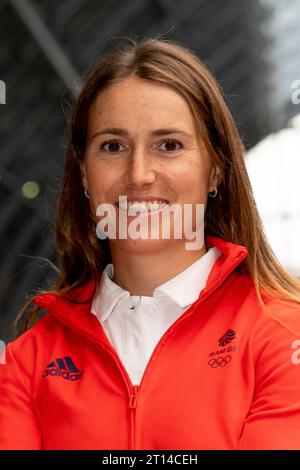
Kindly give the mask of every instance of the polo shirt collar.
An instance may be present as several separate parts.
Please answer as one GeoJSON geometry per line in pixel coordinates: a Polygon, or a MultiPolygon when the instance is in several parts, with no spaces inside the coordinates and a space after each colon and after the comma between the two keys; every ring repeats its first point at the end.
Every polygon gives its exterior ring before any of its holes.
{"type": "MultiPolygon", "coordinates": [[[[193,263],[187,268],[174,277],[154,289],[153,294],[153,298],[166,297],[170,298],[182,308],[189,306],[199,297],[201,291],[206,285],[207,279],[214,264],[221,253],[216,247],[210,247],[208,251],[200,258],[193,263]]],[[[121,298],[130,298],[130,292],[117,285],[112,279],[114,275],[114,269],[113,264],[108,263],[103,271],[100,285],[93,300],[91,308],[91,312],[96,315],[101,321],[105,321],[110,315],[121,298]]]]}

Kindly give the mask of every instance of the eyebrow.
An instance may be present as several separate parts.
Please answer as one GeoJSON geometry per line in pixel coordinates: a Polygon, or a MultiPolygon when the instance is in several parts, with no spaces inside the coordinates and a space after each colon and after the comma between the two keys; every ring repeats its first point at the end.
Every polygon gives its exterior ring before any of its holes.
{"type": "MultiPolygon", "coordinates": [[[[150,132],[150,136],[162,136],[176,133],[177,134],[181,134],[191,138],[193,138],[193,135],[181,129],[173,128],[160,128],[150,132]]],[[[111,128],[105,128],[101,130],[94,133],[91,138],[93,139],[95,137],[104,134],[112,134],[116,135],[127,136],[129,135],[127,131],[125,129],[113,127],[109,127],[111,128]]]]}

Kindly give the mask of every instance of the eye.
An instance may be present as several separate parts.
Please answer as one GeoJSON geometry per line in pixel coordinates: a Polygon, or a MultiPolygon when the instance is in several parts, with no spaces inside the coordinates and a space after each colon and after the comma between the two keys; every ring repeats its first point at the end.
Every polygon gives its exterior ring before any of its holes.
{"type": "Polygon", "coordinates": [[[182,148],[182,144],[178,141],[173,139],[166,139],[161,145],[166,144],[167,147],[166,148],[167,152],[179,150],[180,147],[181,148],[182,148]],[[180,146],[176,148],[176,144],[180,146]]]}
{"type": "Polygon", "coordinates": [[[118,148],[121,144],[116,140],[112,139],[113,140],[108,140],[103,142],[100,146],[99,148],[105,152],[112,153],[118,153],[118,148]],[[105,149],[105,146],[108,146],[106,145],[110,146],[110,150],[105,149]]]}

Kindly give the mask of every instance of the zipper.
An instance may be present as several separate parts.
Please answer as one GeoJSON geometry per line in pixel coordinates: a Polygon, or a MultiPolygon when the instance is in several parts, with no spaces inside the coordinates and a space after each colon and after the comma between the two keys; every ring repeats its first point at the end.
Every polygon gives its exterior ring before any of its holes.
{"type": "Polygon", "coordinates": [[[135,417],[139,387],[138,385],[133,385],[131,394],[130,396],[129,405],[131,417],[130,416],[131,421],[130,432],[129,449],[134,449],[136,448],[135,441],[135,417]]]}
{"type": "Polygon", "coordinates": [[[130,396],[129,405],[130,408],[136,408],[137,400],[137,398],[139,387],[138,385],[133,385],[132,391],[130,396]]]}

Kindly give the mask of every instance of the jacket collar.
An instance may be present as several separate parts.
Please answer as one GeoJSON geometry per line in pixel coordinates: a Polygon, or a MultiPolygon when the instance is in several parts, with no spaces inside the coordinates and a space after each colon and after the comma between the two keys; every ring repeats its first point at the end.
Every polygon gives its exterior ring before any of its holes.
{"type": "MultiPolygon", "coordinates": [[[[35,304],[55,315],[62,323],[89,337],[94,336],[95,340],[99,341],[99,335],[105,335],[96,316],[91,313],[92,298],[95,291],[95,283],[92,278],[88,283],[71,291],[63,297],[60,297],[56,294],[50,293],[46,293],[35,296],[33,300],[35,304]]],[[[205,295],[209,291],[213,291],[216,286],[221,284],[229,275],[247,256],[247,250],[245,246],[226,241],[216,236],[208,235],[205,238],[207,248],[215,246],[221,253],[212,268],[207,280],[206,286],[201,292],[199,298],[205,295]]]]}

